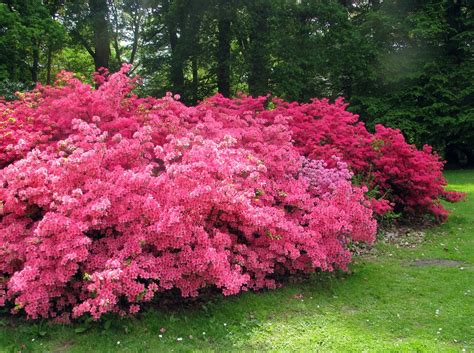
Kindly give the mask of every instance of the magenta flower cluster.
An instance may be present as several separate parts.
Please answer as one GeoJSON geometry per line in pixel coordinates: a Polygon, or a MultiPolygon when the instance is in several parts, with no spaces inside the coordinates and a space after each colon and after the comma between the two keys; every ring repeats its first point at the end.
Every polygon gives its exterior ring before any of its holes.
{"type": "MultiPolygon", "coordinates": [[[[265,97],[228,99],[216,95],[195,107],[187,107],[170,95],[161,99],[136,97],[131,91],[136,82],[126,76],[128,67],[124,66],[120,72],[102,78],[101,86],[96,90],[74,78],[71,73],[62,73],[53,87],[40,87],[12,102],[0,102],[0,293],[0,306],[6,306],[14,313],[25,313],[28,318],[50,317],[65,321],[88,313],[96,320],[109,311],[125,315],[138,312],[142,303],[152,300],[158,292],[178,289],[182,296],[197,296],[202,288],[217,287],[226,295],[264,288],[275,288],[284,275],[322,270],[346,269],[352,257],[347,247],[350,242],[374,242],[376,225],[366,185],[356,186],[351,182],[359,165],[341,155],[340,146],[329,149],[327,154],[302,153],[301,140],[302,133],[294,123],[304,108],[280,102],[275,110],[264,109],[265,97]]],[[[343,107],[326,103],[327,109],[335,109],[342,115],[343,107]]]]}

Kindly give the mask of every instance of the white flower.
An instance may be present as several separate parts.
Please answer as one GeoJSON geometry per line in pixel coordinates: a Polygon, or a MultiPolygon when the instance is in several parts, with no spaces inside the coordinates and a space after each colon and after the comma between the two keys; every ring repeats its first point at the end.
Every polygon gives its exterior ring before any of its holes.
{"type": "Polygon", "coordinates": [[[181,341],[184,339],[182,337],[178,337],[177,340],[177,341],[181,341]]]}

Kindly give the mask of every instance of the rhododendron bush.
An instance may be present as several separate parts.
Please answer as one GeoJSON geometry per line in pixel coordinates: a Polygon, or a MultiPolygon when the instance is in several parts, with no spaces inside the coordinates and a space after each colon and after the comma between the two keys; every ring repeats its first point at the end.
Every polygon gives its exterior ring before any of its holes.
{"type": "Polygon", "coordinates": [[[376,228],[373,212],[400,206],[408,212],[430,213],[444,217],[446,213],[439,203],[440,196],[459,197],[444,192],[441,163],[426,147],[422,152],[406,144],[398,132],[380,127],[375,135],[369,134],[338,101],[334,106],[323,100],[304,105],[275,101],[276,109],[264,109],[266,97],[229,99],[217,95],[194,107],[187,107],[170,95],[161,99],[137,97],[130,92],[136,83],[125,74],[129,68],[125,66],[120,72],[101,79],[101,86],[96,90],[63,72],[54,87],[40,87],[16,101],[0,104],[0,306],[6,306],[14,313],[25,313],[29,318],[52,317],[63,320],[88,314],[97,319],[107,311],[124,315],[137,312],[141,303],[152,300],[156,293],[178,288],[182,296],[196,296],[202,288],[213,286],[228,295],[251,289],[274,288],[283,275],[320,270],[346,269],[351,257],[348,246],[351,242],[374,242],[376,228]],[[368,188],[380,187],[380,200],[367,197],[368,188]],[[361,182],[353,183],[359,174],[367,178],[361,182]]]}

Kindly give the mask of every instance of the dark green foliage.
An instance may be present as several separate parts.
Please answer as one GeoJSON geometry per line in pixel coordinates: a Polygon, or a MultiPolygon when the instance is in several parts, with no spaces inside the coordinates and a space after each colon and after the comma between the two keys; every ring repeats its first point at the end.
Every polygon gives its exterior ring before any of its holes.
{"type": "Polygon", "coordinates": [[[61,24],[54,20],[53,6],[47,6],[40,0],[10,0],[6,1],[0,1],[0,80],[7,79],[14,81],[25,82],[35,82],[39,80],[39,75],[42,61],[46,63],[48,53],[51,54],[61,48],[61,44],[64,39],[65,32],[61,24]]]}
{"type": "Polygon", "coordinates": [[[378,33],[374,38],[376,61],[375,79],[365,90],[357,90],[350,98],[353,111],[361,112],[364,119],[371,124],[378,123],[400,128],[411,142],[421,145],[425,143],[431,144],[441,153],[446,153],[452,162],[466,162],[466,156],[473,164],[472,151],[474,144],[474,125],[473,96],[474,59],[472,46],[474,37],[473,26],[473,7],[466,1],[445,0],[447,1],[402,2],[386,1],[377,10],[373,10],[361,15],[364,21],[369,23],[371,29],[378,33]],[[377,24],[372,22],[382,18],[386,20],[377,24]],[[396,27],[397,31],[389,30],[396,27]]]}

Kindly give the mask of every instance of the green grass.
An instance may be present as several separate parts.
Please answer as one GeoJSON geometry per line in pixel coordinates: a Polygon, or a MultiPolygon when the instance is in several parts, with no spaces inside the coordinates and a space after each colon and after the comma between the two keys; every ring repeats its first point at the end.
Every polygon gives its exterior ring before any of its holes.
{"type": "Polygon", "coordinates": [[[178,308],[173,313],[149,309],[135,319],[112,320],[108,323],[94,323],[86,332],[76,333],[84,327],[78,324],[70,326],[52,326],[14,321],[14,326],[5,319],[0,322],[0,351],[90,352],[231,351],[268,351],[391,352],[474,352],[474,171],[454,171],[447,174],[452,189],[469,192],[469,201],[449,206],[453,213],[446,224],[429,230],[425,241],[416,247],[403,247],[381,242],[376,247],[377,255],[356,259],[350,274],[315,276],[305,283],[288,285],[278,290],[244,294],[236,297],[216,298],[202,307],[178,308]],[[412,262],[419,259],[445,259],[459,261],[455,266],[436,265],[414,266],[412,262]],[[160,328],[166,328],[166,332],[160,333],[160,328]]]}

